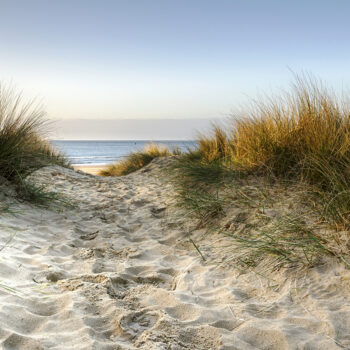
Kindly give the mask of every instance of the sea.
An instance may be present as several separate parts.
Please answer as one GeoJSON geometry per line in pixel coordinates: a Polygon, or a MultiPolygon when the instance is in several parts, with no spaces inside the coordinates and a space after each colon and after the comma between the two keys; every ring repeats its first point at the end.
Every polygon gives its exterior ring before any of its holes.
{"type": "MultiPolygon", "coordinates": [[[[65,154],[72,165],[104,165],[115,162],[124,158],[131,152],[141,150],[151,142],[150,140],[141,140],[137,141],[133,140],[121,141],[86,141],[76,140],[72,141],[64,140],[52,140],[51,143],[57,150],[65,154]]],[[[167,146],[170,149],[179,148],[183,151],[195,148],[197,142],[193,141],[181,141],[163,140],[161,141],[152,141],[154,144],[167,146]]]]}

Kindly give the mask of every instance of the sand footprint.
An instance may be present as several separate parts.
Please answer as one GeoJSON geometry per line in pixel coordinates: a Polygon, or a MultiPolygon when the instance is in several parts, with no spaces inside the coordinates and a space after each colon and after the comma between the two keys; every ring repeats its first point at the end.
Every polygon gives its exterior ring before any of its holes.
{"type": "Polygon", "coordinates": [[[126,315],[122,316],[119,322],[119,325],[123,333],[133,338],[140,336],[143,332],[153,327],[157,322],[160,316],[154,312],[136,311],[138,312],[131,312],[126,315]]]}
{"type": "Polygon", "coordinates": [[[41,350],[45,350],[44,349],[40,344],[40,342],[30,337],[14,333],[7,337],[7,338],[2,344],[2,348],[5,350],[30,349],[41,350]]]}

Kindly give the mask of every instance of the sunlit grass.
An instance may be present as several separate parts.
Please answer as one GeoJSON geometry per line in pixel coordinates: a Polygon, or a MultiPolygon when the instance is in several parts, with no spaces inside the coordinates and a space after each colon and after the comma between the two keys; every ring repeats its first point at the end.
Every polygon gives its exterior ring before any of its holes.
{"type": "MultiPolygon", "coordinates": [[[[297,78],[292,91],[277,98],[267,98],[263,101],[253,103],[246,114],[234,120],[231,129],[225,130],[216,125],[212,135],[200,137],[198,141],[199,146],[196,155],[201,164],[219,164],[225,169],[229,168],[235,171],[239,170],[248,173],[273,175],[278,178],[292,178],[305,181],[312,185],[316,186],[318,192],[328,203],[325,213],[336,222],[346,225],[350,223],[350,198],[350,108],[346,101],[330,92],[319,82],[309,77],[297,78]]],[[[193,165],[188,165],[188,171],[193,169],[193,165]]]]}

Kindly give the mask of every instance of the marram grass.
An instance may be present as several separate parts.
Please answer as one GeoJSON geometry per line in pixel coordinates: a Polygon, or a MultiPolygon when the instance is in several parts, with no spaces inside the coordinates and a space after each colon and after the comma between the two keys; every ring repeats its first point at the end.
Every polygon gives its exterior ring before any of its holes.
{"type": "MultiPolygon", "coordinates": [[[[236,193],[240,191],[240,178],[249,183],[249,177],[269,179],[272,187],[274,183],[286,183],[297,184],[305,194],[303,203],[299,203],[300,207],[307,206],[313,214],[319,216],[319,223],[329,225],[330,230],[350,230],[350,107],[343,95],[339,97],[328,89],[320,82],[309,76],[297,77],[291,90],[278,97],[255,101],[247,108],[246,112],[234,117],[229,125],[224,127],[214,126],[210,134],[199,136],[197,149],[181,156],[172,167],[169,173],[177,194],[178,202],[190,215],[198,218],[200,223],[212,228],[219,224],[229,214],[228,209],[242,205],[229,197],[230,191],[236,193]]],[[[232,236],[236,248],[245,253],[244,262],[253,266],[266,256],[275,256],[279,266],[286,264],[298,265],[298,261],[311,266],[324,254],[339,255],[334,248],[332,238],[322,236],[316,229],[317,234],[307,225],[302,225],[303,219],[290,219],[289,213],[286,218],[263,230],[251,231],[251,236],[235,232],[232,236]]],[[[256,204],[250,203],[248,207],[254,208],[256,204]]],[[[346,251],[344,246],[341,251],[346,251]]]]}
{"type": "MultiPolygon", "coordinates": [[[[350,107],[345,99],[338,97],[332,93],[321,83],[307,76],[296,78],[291,91],[277,97],[255,102],[248,109],[246,113],[233,119],[231,127],[224,129],[216,125],[211,135],[205,136],[200,136],[198,141],[199,147],[193,154],[190,162],[186,159],[179,160],[178,168],[182,168],[180,172],[193,179],[208,168],[209,174],[214,163],[222,168],[249,174],[265,174],[280,179],[284,178],[301,180],[308,184],[328,203],[324,211],[330,219],[342,225],[350,225],[350,107]],[[194,164],[198,164],[198,171],[194,171],[194,164]]],[[[182,175],[181,182],[185,181],[182,175]]]]}
{"type": "Polygon", "coordinates": [[[6,87],[0,86],[0,176],[15,184],[18,189],[19,194],[25,192],[26,183],[24,179],[34,171],[44,166],[52,164],[69,165],[64,157],[55,151],[46,140],[45,136],[47,128],[47,122],[45,118],[45,113],[41,107],[36,105],[32,102],[27,103],[23,102],[21,95],[6,87]]]}

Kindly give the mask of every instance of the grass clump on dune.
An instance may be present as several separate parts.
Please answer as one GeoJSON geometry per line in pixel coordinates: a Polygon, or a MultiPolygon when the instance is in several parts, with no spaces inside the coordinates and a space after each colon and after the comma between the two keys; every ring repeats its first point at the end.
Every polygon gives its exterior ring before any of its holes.
{"type": "Polygon", "coordinates": [[[153,143],[149,143],[143,150],[135,152],[130,153],[126,158],[116,163],[109,166],[105,170],[100,171],[99,175],[106,176],[120,176],[129,174],[145,166],[150,163],[154,159],[160,157],[166,157],[180,154],[180,151],[177,149],[171,151],[167,147],[163,146],[159,146],[153,143]]]}
{"type": "Polygon", "coordinates": [[[47,124],[44,111],[32,102],[26,103],[22,101],[21,94],[17,94],[11,89],[0,86],[0,176],[8,180],[15,185],[20,195],[25,198],[29,196],[30,199],[33,186],[26,183],[25,178],[36,170],[44,166],[52,164],[69,165],[64,157],[55,151],[48,142],[44,139],[47,124]]]}
{"type": "MultiPolygon", "coordinates": [[[[308,205],[336,230],[350,229],[350,107],[346,100],[338,97],[327,89],[322,83],[308,76],[296,77],[291,91],[280,96],[252,103],[247,112],[233,119],[229,127],[214,126],[210,136],[201,135],[198,140],[198,148],[180,157],[172,169],[172,177],[179,199],[179,204],[195,214],[201,220],[206,217],[206,207],[210,218],[222,217],[226,207],[233,205],[227,192],[238,186],[239,179],[253,177],[268,178],[272,184],[278,182],[298,183],[303,190],[308,205]],[[199,201],[199,197],[211,199],[212,203],[203,205],[199,201]]],[[[244,243],[249,250],[271,246],[270,237],[264,233],[253,239],[235,237],[241,248],[244,243]]],[[[304,237],[300,247],[310,245],[313,241],[308,233],[305,237],[305,232],[298,237],[304,237]]],[[[273,230],[275,236],[284,230],[273,230]]],[[[275,253],[284,251],[286,244],[283,249],[276,249],[275,253]]]]}
{"type": "MultiPolygon", "coordinates": [[[[199,146],[191,160],[201,168],[211,168],[213,163],[224,169],[230,169],[235,172],[239,171],[248,174],[265,174],[272,175],[276,178],[293,179],[301,180],[309,184],[318,193],[329,200],[327,211],[345,225],[350,223],[347,213],[350,209],[350,200],[345,199],[350,195],[350,115],[350,106],[342,100],[333,95],[321,84],[308,77],[298,78],[291,92],[284,95],[277,99],[267,99],[267,102],[255,102],[249,112],[242,116],[233,120],[232,129],[225,131],[216,125],[212,136],[207,137],[201,136],[198,141],[199,146]],[[335,210],[334,206],[345,206],[341,212],[335,210]]],[[[180,160],[179,167],[183,167],[188,172],[188,158],[180,160]]]]}
{"type": "MultiPolygon", "coordinates": [[[[225,131],[220,126],[215,126],[212,135],[199,137],[198,157],[208,162],[219,160],[223,163],[234,168],[257,171],[257,169],[264,169],[278,175],[285,176],[303,173],[308,176],[309,180],[314,177],[315,173],[309,173],[317,168],[306,167],[310,164],[316,164],[316,159],[326,159],[338,166],[345,161],[348,161],[350,145],[350,108],[345,102],[329,92],[323,85],[307,77],[303,79],[298,78],[291,92],[285,94],[278,98],[266,98],[267,102],[254,102],[248,112],[239,117],[234,118],[231,126],[225,131]]],[[[317,172],[316,180],[322,180],[323,175],[317,172]]]]}

